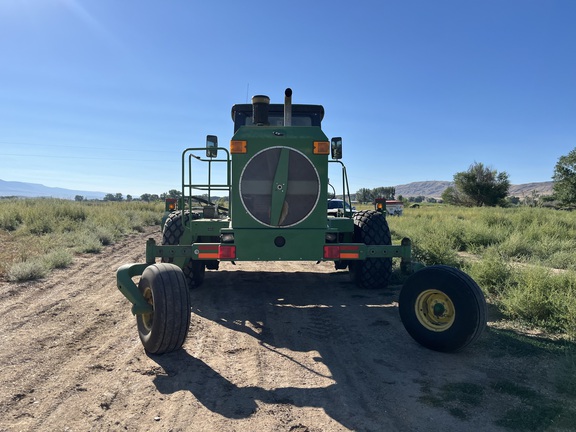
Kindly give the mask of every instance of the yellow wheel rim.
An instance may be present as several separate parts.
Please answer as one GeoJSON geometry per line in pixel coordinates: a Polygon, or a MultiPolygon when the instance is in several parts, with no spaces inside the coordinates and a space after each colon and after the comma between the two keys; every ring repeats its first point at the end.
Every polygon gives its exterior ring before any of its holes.
{"type": "Polygon", "coordinates": [[[417,297],[415,305],[415,313],[417,318],[422,325],[429,330],[436,332],[441,332],[445,331],[451,327],[455,318],[455,307],[449,296],[441,291],[434,289],[430,289],[423,292],[417,297]]]}
{"type": "MultiPolygon", "coordinates": [[[[143,324],[145,328],[149,331],[151,331],[153,323],[154,315],[153,311],[150,313],[146,313],[141,315],[142,324],[143,324]]],[[[144,298],[146,299],[147,303],[153,306],[154,306],[153,297],[152,292],[150,288],[146,288],[143,293],[144,298]]]]}

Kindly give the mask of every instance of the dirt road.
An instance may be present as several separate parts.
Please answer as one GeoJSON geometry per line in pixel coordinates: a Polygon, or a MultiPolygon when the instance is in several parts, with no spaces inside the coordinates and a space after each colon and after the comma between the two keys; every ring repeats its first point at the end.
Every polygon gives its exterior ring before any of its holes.
{"type": "MultiPolygon", "coordinates": [[[[219,272],[207,272],[204,286],[192,292],[192,319],[190,333],[182,351],[162,356],[147,356],[141,346],[129,303],[116,288],[115,271],[122,263],[143,262],[146,237],[161,238],[156,228],[130,237],[96,255],[79,256],[71,268],[55,272],[46,280],[21,284],[0,283],[0,315],[4,324],[0,339],[0,431],[106,431],[110,430],[175,431],[423,431],[502,430],[507,407],[522,406],[522,400],[496,392],[490,393],[491,384],[507,379],[526,382],[531,362],[506,351],[496,360],[486,349],[486,338],[497,337],[487,333],[473,346],[458,354],[440,354],[420,347],[404,331],[397,312],[397,289],[374,291],[357,289],[349,280],[346,272],[336,272],[329,263],[254,263],[222,264],[219,272]]],[[[546,376],[531,378],[532,385],[549,380],[546,376]]]]}

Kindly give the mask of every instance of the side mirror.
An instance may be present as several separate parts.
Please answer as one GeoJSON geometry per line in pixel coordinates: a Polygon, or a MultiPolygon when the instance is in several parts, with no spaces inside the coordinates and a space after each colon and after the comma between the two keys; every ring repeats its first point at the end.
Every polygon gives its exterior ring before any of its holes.
{"type": "Polygon", "coordinates": [[[331,155],[332,159],[336,159],[337,160],[342,158],[342,138],[340,137],[333,137],[331,140],[331,155]]]}
{"type": "Polygon", "coordinates": [[[218,140],[217,136],[209,135],[207,135],[206,142],[206,157],[213,158],[217,157],[217,154],[218,140]]]}

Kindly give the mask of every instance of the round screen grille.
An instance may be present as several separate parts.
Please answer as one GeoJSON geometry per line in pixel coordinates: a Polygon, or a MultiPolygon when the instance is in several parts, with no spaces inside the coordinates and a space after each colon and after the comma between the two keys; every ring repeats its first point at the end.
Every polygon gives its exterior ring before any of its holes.
{"type": "Polygon", "coordinates": [[[299,151],[286,147],[273,147],[261,151],[252,157],[244,168],[240,178],[240,194],[243,205],[250,215],[262,224],[273,227],[287,227],[292,226],[306,219],[315,208],[320,194],[320,180],[316,169],[309,159],[299,151]]]}

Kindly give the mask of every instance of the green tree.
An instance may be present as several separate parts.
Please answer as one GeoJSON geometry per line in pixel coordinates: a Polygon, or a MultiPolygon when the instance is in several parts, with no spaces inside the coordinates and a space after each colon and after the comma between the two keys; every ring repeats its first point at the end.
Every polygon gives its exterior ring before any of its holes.
{"type": "Polygon", "coordinates": [[[373,197],[372,192],[370,189],[366,188],[360,188],[356,193],[356,200],[360,203],[366,203],[371,202],[373,201],[373,197]]]}
{"type": "Polygon", "coordinates": [[[394,199],[395,193],[395,188],[393,187],[377,187],[372,190],[372,196],[373,198],[377,198],[394,199]]]}
{"type": "Polygon", "coordinates": [[[160,194],[160,198],[163,200],[165,200],[167,198],[180,198],[182,195],[181,191],[174,189],[172,189],[167,192],[160,194]]]}
{"type": "Polygon", "coordinates": [[[447,193],[445,192],[442,196],[444,200],[453,204],[472,206],[488,206],[505,205],[505,198],[507,197],[510,184],[507,172],[499,172],[480,163],[475,163],[471,165],[467,171],[459,172],[454,175],[454,188],[447,193]]]}
{"type": "Polygon", "coordinates": [[[553,176],[555,197],[564,205],[572,205],[576,204],[576,148],[566,155],[560,157],[555,167],[553,176]]]}

